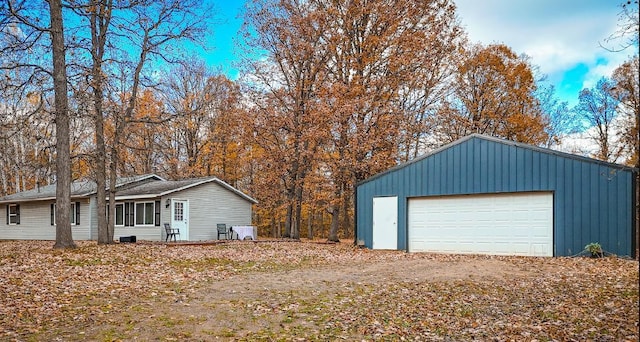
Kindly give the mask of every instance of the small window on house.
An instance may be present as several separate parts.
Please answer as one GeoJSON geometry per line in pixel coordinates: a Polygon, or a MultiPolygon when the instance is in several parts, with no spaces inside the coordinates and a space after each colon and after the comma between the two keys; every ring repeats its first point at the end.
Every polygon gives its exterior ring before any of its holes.
{"type": "Polygon", "coordinates": [[[182,202],[175,202],[174,205],[174,220],[177,221],[183,221],[184,217],[184,206],[183,208],[184,203],[182,202]]]}
{"type": "Polygon", "coordinates": [[[7,224],[12,225],[16,225],[20,224],[20,209],[18,204],[9,204],[7,207],[7,224]]]}
{"type": "MultiPolygon", "coordinates": [[[[78,202],[73,202],[71,203],[70,214],[70,224],[73,225],[79,225],[80,223],[80,203],[78,202]]],[[[51,225],[56,225],[56,204],[54,203],[52,204],[51,205],[51,225]]]]}
{"type": "Polygon", "coordinates": [[[154,225],[155,209],[155,202],[141,202],[136,204],[135,211],[135,225],[154,225]]]}
{"type": "Polygon", "coordinates": [[[115,213],[116,211],[115,218],[115,225],[118,226],[124,226],[124,204],[122,203],[120,203],[115,205],[115,213]]]}

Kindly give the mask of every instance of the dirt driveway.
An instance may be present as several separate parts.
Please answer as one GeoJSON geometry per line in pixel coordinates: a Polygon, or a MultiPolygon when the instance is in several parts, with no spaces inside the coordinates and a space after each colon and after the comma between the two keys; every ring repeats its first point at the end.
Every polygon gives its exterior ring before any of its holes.
{"type": "MultiPolygon", "coordinates": [[[[33,333],[6,334],[17,339],[42,338],[64,340],[262,340],[266,341],[311,340],[445,340],[563,340],[634,341],[638,339],[638,261],[618,259],[533,258],[414,254],[361,250],[347,244],[329,245],[306,243],[242,243],[220,246],[146,246],[119,250],[121,256],[133,253],[131,260],[138,260],[144,255],[161,256],[171,261],[167,264],[135,264],[139,281],[146,281],[148,286],[128,291],[116,287],[106,299],[98,295],[82,305],[86,308],[100,307],[93,315],[82,315],[72,309],[76,319],[68,323],[63,314],[57,328],[45,321],[44,327],[33,333]],[[153,270],[165,266],[168,279],[155,279],[153,270]]],[[[72,263],[82,264],[96,246],[88,246],[85,255],[72,263]]],[[[110,282],[126,283],[116,275],[110,282]]],[[[100,257],[105,261],[112,251],[100,257]]]]}

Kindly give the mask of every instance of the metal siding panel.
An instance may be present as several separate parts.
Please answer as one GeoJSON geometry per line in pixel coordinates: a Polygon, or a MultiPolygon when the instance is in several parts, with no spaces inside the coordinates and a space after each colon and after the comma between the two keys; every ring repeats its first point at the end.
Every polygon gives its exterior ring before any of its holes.
{"type": "Polygon", "coordinates": [[[432,194],[434,191],[435,183],[434,178],[435,180],[435,171],[433,167],[436,156],[432,156],[426,159],[425,166],[428,171],[429,169],[426,180],[427,188],[425,194],[432,194]]]}
{"type": "Polygon", "coordinates": [[[582,166],[583,173],[586,173],[588,180],[586,192],[587,192],[586,197],[589,198],[588,203],[587,214],[589,218],[589,233],[588,237],[589,241],[596,239],[594,242],[603,241],[603,237],[607,240],[611,227],[606,226],[606,210],[603,210],[608,206],[606,202],[606,191],[604,191],[602,182],[608,182],[600,178],[600,171],[601,167],[599,165],[584,163],[583,161],[582,166]]]}
{"type": "Polygon", "coordinates": [[[493,144],[495,152],[496,165],[494,178],[495,180],[495,185],[494,192],[501,192],[504,190],[506,181],[505,172],[505,165],[507,165],[505,158],[503,145],[493,144]]]}
{"type": "Polygon", "coordinates": [[[573,198],[572,207],[571,225],[569,225],[565,231],[565,237],[567,246],[571,248],[573,254],[582,250],[575,246],[581,245],[583,241],[583,232],[585,228],[582,213],[582,203],[584,202],[582,189],[583,175],[579,166],[574,160],[568,160],[568,167],[566,171],[565,177],[571,181],[568,182],[571,195],[569,198],[573,198]]]}
{"type": "Polygon", "coordinates": [[[633,173],[630,171],[623,171],[617,179],[616,178],[617,183],[615,188],[616,206],[617,215],[614,216],[615,227],[620,227],[618,230],[618,239],[619,243],[615,244],[617,248],[612,248],[611,252],[620,255],[625,255],[630,256],[633,254],[632,247],[632,243],[631,239],[633,234],[632,232],[635,228],[633,225],[633,217],[634,213],[632,201],[633,195],[632,193],[633,189],[633,173]]]}
{"type": "Polygon", "coordinates": [[[500,162],[496,158],[496,154],[495,152],[496,148],[496,144],[487,144],[487,155],[488,163],[486,179],[487,185],[486,192],[496,192],[496,170],[500,168],[495,166],[500,162]]]}
{"type": "Polygon", "coordinates": [[[459,152],[460,162],[459,166],[461,175],[460,180],[461,193],[468,193],[469,173],[467,168],[469,163],[468,162],[468,152],[467,143],[466,143],[462,145],[461,144],[459,152]]]}
{"type": "Polygon", "coordinates": [[[451,167],[453,159],[452,158],[452,153],[451,149],[444,152],[444,164],[442,164],[443,170],[442,169],[443,177],[443,185],[442,190],[441,188],[442,193],[451,193],[453,188],[452,185],[452,180],[451,167]]]}
{"type": "Polygon", "coordinates": [[[473,190],[472,188],[473,193],[481,193],[481,177],[480,170],[482,163],[483,158],[481,154],[480,146],[481,140],[477,139],[473,139],[473,168],[472,166],[473,172],[473,190]]]}
{"type": "Polygon", "coordinates": [[[555,165],[550,165],[549,160],[550,159],[549,155],[540,153],[539,156],[540,169],[539,174],[540,177],[539,184],[540,189],[547,190],[553,188],[550,186],[552,175],[553,173],[554,175],[555,165]]]}
{"type": "Polygon", "coordinates": [[[423,162],[422,162],[414,164],[416,165],[416,175],[417,179],[416,184],[416,195],[420,195],[421,194],[426,193],[426,179],[427,175],[426,168],[423,166],[427,163],[423,162]]]}
{"type": "Polygon", "coordinates": [[[541,188],[540,183],[541,185],[541,153],[537,152],[533,152],[531,160],[531,168],[532,172],[531,177],[531,188],[534,190],[540,190],[541,188]]]}
{"type": "Polygon", "coordinates": [[[412,164],[412,173],[411,175],[413,183],[413,188],[409,190],[411,191],[409,195],[414,196],[420,193],[421,191],[422,179],[419,172],[421,163],[414,163],[416,164],[412,164]]]}
{"type": "MultiPolygon", "coordinates": [[[[623,183],[616,180],[610,181],[607,180],[601,185],[602,189],[602,197],[604,200],[604,206],[606,210],[602,210],[605,217],[602,221],[604,226],[609,227],[618,227],[620,219],[624,216],[620,216],[617,220],[618,216],[616,212],[618,207],[620,207],[621,203],[619,196],[617,196],[617,185],[623,183]],[[607,186],[605,185],[616,185],[616,187],[607,186]]],[[[612,249],[620,250],[621,242],[624,238],[622,234],[624,230],[620,229],[616,229],[610,233],[606,242],[608,245],[602,245],[605,250],[614,250],[612,249]]]]}
{"type": "Polygon", "coordinates": [[[567,230],[570,223],[569,219],[571,215],[571,207],[566,199],[569,192],[565,181],[566,159],[564,158],[560,158],[554,157],[556,166],[557,164],[558,185],[556,188],[556,199],[555,223],[556,228],[554,232],[554,238],[556,246],[556,256],[563,255],[567,255],[567,250],[564,243],[565,240],[564,235],[565,230],[567,230]]]}
{"type": "Polygon", "coordinates": [[[460,167],[460,147],[455,145],[452,149],[453,159],[453,169],[452,171],[453,177],[452,181],[453,185],[453,193],[457,194],[461,193],[462,186],[461,185],[462,181],[462,177],[460,167]]]}
{"type": "Polygon", "coordinates": [[[508,159],[508,164],[506,172],[508,176],[508,181],[503,191],[515,191],[517,186],[517,152],[515,148],[511,148],[507,147],[508,159]]]}
{"type": "Polygon", "coordinates": [[[531,150],[519,148],[521,152],[522,158],[521,164],[519,164],[520,170],[521,180],[519,183],[519,191],[526,191],[531,189],[532,183],[532,166],[531,162],[532,156],[532,152],[531,150]]]}
{"type": "Polygon", "coordinates": [[[525,171],[525,163],[524,165],[525,157],[524,159],[525,151],[520,148],[515,148],[516,152],[516,183],[513,189],[515,191],[524,191],[525,171]]]}
{"type": "Polygon", "coordinates": [[[398,250],[406,250],[407,225],[406,223],[407,211],[406,205],[407,201],[406,197],[402,197],[398,196],[398,215],[397,219],[398,224],[397,227],[398,231],[397,234],[398,240],[397,242],[398,250]]]}
{"type": "Polygon", "coordinates": [[[493,161],[489,160],[487,148],[488,148],[487,143],[483,141],[479,141],[479,151],[481,159],[479,174],[480,187],[479,191],[482,193],[486,193],[488,190],[488,182],[489,184],[488,175],[488,170],[489,164],[493,161]]]}

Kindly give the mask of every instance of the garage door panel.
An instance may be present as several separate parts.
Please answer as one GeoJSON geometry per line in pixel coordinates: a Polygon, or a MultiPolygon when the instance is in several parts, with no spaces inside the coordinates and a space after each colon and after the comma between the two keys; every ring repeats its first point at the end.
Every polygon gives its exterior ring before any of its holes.
{"type": "Polygon", "coordinates": [[[552,256],[553,234],[553,195],[549,193],[515,193],[513,194],[502,194],[438,197],[410,199],[408,211],[409,243],[409,251],[423,251],[447,253],[460,253],[512,255],[552,256]]]}

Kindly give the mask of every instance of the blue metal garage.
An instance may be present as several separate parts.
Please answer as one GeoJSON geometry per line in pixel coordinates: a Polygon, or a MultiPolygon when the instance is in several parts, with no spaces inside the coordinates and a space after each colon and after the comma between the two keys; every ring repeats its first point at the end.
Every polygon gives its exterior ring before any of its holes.
{"type": "Polygon", "coordinates": [[[374,176],[358,184],[356,190],[356,236],[366,247],[376,249],[397,249],[412,252],[461,253],[503,255],[554,256],[569,256],[581,252],[588,243],[599,242],[606,251],[619,255],[633,256],[635,249],[633,204],[634,200],[633,181],[636,170],[629,167],[482,135],[474,134],[461,139],[425,155],[374,176]]]}

